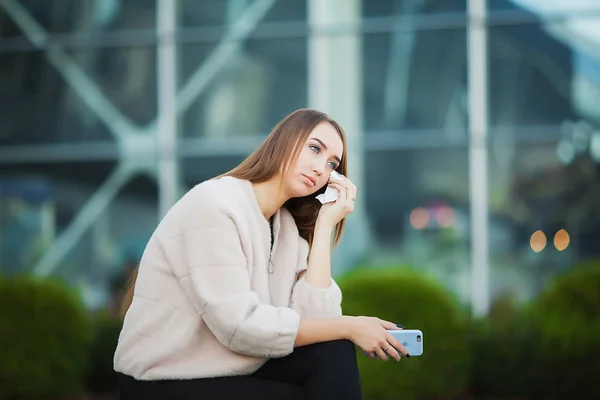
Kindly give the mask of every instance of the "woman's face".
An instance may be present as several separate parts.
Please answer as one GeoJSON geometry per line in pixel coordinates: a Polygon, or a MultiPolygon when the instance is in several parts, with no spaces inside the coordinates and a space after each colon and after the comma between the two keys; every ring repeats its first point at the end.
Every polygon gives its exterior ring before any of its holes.
{"type": "Polygon", "coordinates": [[[291,167],[288,171],[286,182],[288,191],[291,197],[304,197],[312,194],[327,184],[331,171],[337,169],[341,161],[343,153],[343,143],[336,129],[330,124],[326,122],[318,125],[311,133],[302,148],[295,163],[291,167]]]}

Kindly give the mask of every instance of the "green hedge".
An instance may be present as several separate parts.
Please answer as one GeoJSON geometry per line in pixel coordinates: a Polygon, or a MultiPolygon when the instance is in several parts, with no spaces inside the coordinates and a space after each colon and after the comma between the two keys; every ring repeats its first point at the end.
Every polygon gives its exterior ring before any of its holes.
{"type": "MultiPolygon", "coordinates": [[[[344,294],[343,307],[345,314],[377,316],[424,332],[424,356],[396,361],[371,360],[359,351],[357,356],[365,395],[369,400],[402,399],[450,399],[469,394],[476,398],[542,398],[546,399],[589,398],[600,391],[600,262],[592,262],[572,269],[554,278],[531,304],[517,305],[508,295],[497,299],[487,317],[469,323],[466,312],[460,306],[456,298],[434,279],[416,271],[402,268],[362,268],[337,279],[344,294]]],[[[42,280],[31,277],[0,278],[0,400],[63,399],[86,391],[107,393],[116,391],[112,359],[122,320],[101,313],[89,317],[77,294],[57,280],[42,280]]]]}
{"type": "Polygon", "coordinates": [[[600,261],[592,261],[573,268],[569,271],[555,277],[540,295],[533,305],[533,309],[540,328],[541,337],[540,346],[544,355],[545,371],[544,382],[540,384],[541,394],[547,398],[588,398],[593,394],[600,397],[600,261]]]}
{"type": "Polygon", "coordinates": [[[91,336],[91,323],[79,298],[62,283],[55,280],[41,280],[31,277],[0,278],[0,353],[0,399],[43,399],[62,398],[81,393],[88,354],[88,347],[91,336]]]}
{"type": "Polygon", "coordinates": [[[501,396],[509,398],[542,398],[546,399],[591,398],[592,394],[600,394],[600,312],[600,264],[595,262],[575,267],[553,278],[536,299],[529,304],[517,305],[505,297],[498,299],[493,306],[489,316],[476,322],[473,326],[475,334],[472,345],[474,358],[472,389],[477,396],[501,396]]]}
{"type": "Polygon", "coordinates": [[[470,373],[470,361],[467,320],[456,299],[436,281],[417,272],[399,268],[372,269],[367,268],[353,271],[337,280],[343,292],[343,309],[345,314],[374,316],[404,325],[406,329],[422,329],[424,338],[424,356],[403,359],[398,363],[392,360],[371,360],[359,351],[358,359],[362,382],[366,398],[374,400],[383,399],[418,399],[439,396],[448,398],[466,388],[470,373]]]}
{"type": "Polygon", "coordinates": [[[488,316],[473,321],[472,328],[471,342],[473,358],[473,369],[471,387],[473,394],[479,398],[491,398],[499,396],[503,398],[534,398],[539,391],[540,373],[544,371],[543,356],[539,344],[540,337],[539,328],[533,315],[528,309],[523,307],[512,300],[508,295],[501,297],[494,302],[488,316]]]}
{"type": "Polygon", "coordinates": [[[122,319],[112,316],[107,310],[103,310],[96,313],[93,317],[93,324],[94,326],[92,343],[89,355],[89,365],[88,372],[86,376],[86,387],[89,391],[94,393],[113,394],[117,393],[118,389],[117,382],[117,376],[113,368],[113,358],[122,324],[122,319]]]}

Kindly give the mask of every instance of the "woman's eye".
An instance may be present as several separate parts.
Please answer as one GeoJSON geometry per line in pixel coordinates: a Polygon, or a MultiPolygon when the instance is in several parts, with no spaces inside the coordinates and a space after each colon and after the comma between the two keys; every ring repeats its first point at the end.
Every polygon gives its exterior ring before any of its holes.
{"type": "Polygon", "coordinates": [[[329,162],[328,164],[331,169],[334,170],[338,167],[337,166],[336,163],[332,162],[329,162]]]}
{"type": "Polygon", "coordinates": [[[320,150],[319,146],[315,145],[311,145],[309,146],[315,153],[319,153],[320,151],[320,150]]]}

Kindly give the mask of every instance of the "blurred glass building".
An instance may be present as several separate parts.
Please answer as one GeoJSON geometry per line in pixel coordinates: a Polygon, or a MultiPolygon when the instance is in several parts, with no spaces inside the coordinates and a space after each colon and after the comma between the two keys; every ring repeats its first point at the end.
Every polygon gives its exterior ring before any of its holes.
{"type": "Polygon", "coordinates": [[[0,272],[59,275],[83,287],[90,307],[105,305],[114,283],[137,262],[159,218],[178,197],[195,184],[230,169],[254,149],[282,117],[301,107],[319,108],[341,121],[350,136],[352,178],[360,188],[358,207],[336,258],[336,274],[359,264],[412,266],[436,275],[466,302],[474,300],[484,313],[489,300],[506,290],[525,300],[533,295],[555,274],[600,254],[600,2],[591,0],[107,0],[0,0],[0,272]]]}

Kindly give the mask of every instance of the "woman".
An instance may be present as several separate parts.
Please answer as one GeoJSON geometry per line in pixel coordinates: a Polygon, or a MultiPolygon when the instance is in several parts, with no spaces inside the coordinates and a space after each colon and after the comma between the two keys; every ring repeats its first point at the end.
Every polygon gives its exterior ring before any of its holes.
{"type": "Polygon", "coordinates": [[[238,166],[224,175],[195,186],[177,202],[158,225],[145,250],[125,305],[127,311],[113,362],[120,379],[120,399],[226,399],[241,395],[245,398],[270,399],[330,398],[357,399],[362,397],[354,344],[372,358],[399,359],[401,354],[409,357],[405,348],[388,333],[386,329],[402,329],[390,322],[371,317],[342,316],[340,289],[330,275],[330,243],[337,244],[343,232],[345,217],[353,211],[357,188],[345,177],[339,182],[328,179],[333,170],[345,176],[347,169],[346,137],[340,125],[321,112],[302,108],[283,119],[259,148],[238,166]],[[316,199],[328,186],[338,190],[338,201],[322,204],[316,199]]]}

